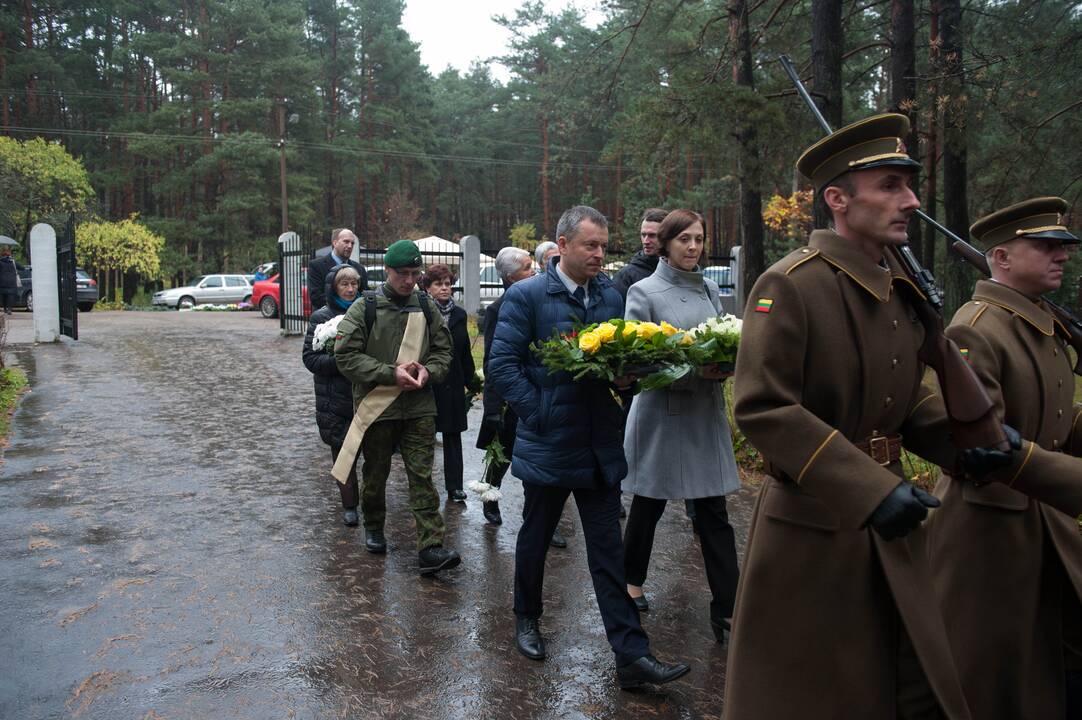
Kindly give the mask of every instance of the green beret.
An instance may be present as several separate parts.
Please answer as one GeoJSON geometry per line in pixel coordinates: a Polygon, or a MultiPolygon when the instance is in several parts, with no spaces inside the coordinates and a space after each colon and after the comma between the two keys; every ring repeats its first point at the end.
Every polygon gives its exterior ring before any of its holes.
{"type": "Polygon", "coordinates": [[[890,165],[917,169],[922,166],[907,155],[904,140],[910,129],[909,119],[902,114],[888,113],[867,118],[837,130],[808,148],[797,161],[797,171],[810,180],[817,191],[821,190],[846,172],[890,165]]]}
{"type": "Polygon", "coordinates": [[[1068,209],[1068,204],[1064,199],[1057,197],[1041,197],[1031,199],[1009,206],[977,220],[970,228],[970,233],[980,247],[986,251],[997,245],[1019,237],[1025,237],[1037,239],[1058,240],[1066,244],[1078,243],[1079,239],[1068,231],[1063,222],[1062,214],[1068,209]]]}
{"type": "Polygon", "coordinates": [[[420,267],[422,263],[422,259],[421,254],[416,244],[410,240],[403,239],[395,242],[389,246],[385,254],[384,264],[388,267],[393,268],[420,267]]]}

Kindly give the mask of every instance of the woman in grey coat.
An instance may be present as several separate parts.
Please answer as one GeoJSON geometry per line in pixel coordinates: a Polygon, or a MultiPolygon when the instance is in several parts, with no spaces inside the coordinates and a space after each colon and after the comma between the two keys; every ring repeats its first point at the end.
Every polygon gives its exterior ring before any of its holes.
{"type": "MultiPolygon", "coordinates": [[[[656,527],[668,499],[692,499],[696,523],[711,593],[710,622],[717,641],[722,642],[731,618],[739,574],[733,529],[728,520],[725,495],[740,488],[721,382],[731,374],[715,366],[705,367],[664,389],[640,393],[634,399],[627,422],[624,445],[629,471],[622,488],[634,495],[625,530],[625,568],[628,592],[641,612],[649,608],[641,587],[645,581],[656,527]]],[[[704,248],[704,224],[701,216],[689,210],[675,210],[667,215],[658,230],[661,260],[653,274],[628,288],[624,319],[670,323],[678,328],[690,329],[721,312],[718,286],[701,273],[698,262],[704,248]]]]}

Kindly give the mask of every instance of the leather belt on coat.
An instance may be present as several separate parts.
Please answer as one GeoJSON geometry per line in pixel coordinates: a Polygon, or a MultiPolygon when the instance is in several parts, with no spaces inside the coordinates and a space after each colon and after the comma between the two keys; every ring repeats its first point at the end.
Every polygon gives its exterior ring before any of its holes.
{"type": "MultiPolygon", "coordinates": [[[[902,452],[902,445],[903,439],[900,433],[890,435],[874,435],[861,442],[853,443],[855,447],[865,453],[880,465],[886,467],[900,460],[902,452]]],[[[786,482],[794,482],[781,468],[764,458],[764,473],[786,482]]]]}

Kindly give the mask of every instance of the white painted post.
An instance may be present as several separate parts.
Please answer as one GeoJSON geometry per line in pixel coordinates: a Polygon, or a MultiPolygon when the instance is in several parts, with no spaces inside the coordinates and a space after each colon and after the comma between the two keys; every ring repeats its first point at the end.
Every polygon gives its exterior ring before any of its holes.
{"type": "Polygon", "coordinates": [[[287,335],[303,333],[303,330],[299,330],[295,321],[290,320],[287,316],[299,317],[303,314],[303,304],[302,288],[307,282],[307,278],[302,273],[301,258],[299,254],[301,244],[299,236],[295,231],[288,231],[279,236],[278,241],[285,253],[283,265],[280,269],[280,303],[279,312],[282,317],[281,331],[283,335],[287,335]]]}
{"type": "Polygon", "coordinates": [[[745,296],[746,292],[742,269],[742,246],[734,246],[731,250],[732,259],[730,263],[732,281],[734,285],[734,296],[735,306],[731,312],[738,317],[743,317],[746,300],[745,296]]]}
{"type": "Polygon", "coordinates": [[[480,310],[480,239],[475,235],[467,235],[458,242],[463,256],[460,268],[460,280],[463,290],[463,300],[464,310],[470,315],[476,316],[480,310]]]}
{"type": "Polygon", "coordinates": [[[56,232],[49,224],[39,223],[33,226],[30,235],[30,249],[33,262],[33,317],[35,336],[35,342],[57,342],[60,336],[59,299],[56,232]]]}

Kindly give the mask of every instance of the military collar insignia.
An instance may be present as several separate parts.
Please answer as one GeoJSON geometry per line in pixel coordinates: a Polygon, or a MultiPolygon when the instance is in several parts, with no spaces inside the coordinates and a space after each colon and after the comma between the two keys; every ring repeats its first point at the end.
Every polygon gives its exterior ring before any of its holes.
{"type": "Polygon", "coordinates": [[[895,277],[890,269],[875,263],[852,243],[831,230],[814,230],[809,238],[809,246],[819,251],[819,256],[844,273],[857,284],[880,302],[887,302],[890,298],[892,286],[895,277]]]}
{"type": "Polygon", "coordinates": [[[978,303],[983,302],[1003,309],[1019,317],[1045,335],[1050,336],[1054,334],[1056,325],[1054,318],[1039,302],[1008,286],[991,280],[980,280],[976,285],[973,297],[973,302],[978,303]]]}

